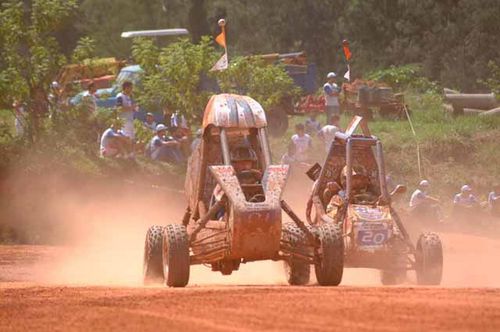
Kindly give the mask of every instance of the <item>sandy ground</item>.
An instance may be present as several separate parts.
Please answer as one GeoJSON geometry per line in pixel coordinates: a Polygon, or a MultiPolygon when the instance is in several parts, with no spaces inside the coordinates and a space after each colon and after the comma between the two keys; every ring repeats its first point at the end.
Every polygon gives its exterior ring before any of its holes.
{"type": "Polygon", "coordinates": [[[190,286],[184,289],[170,289],[165,287],[144,287],[140,284],[140,262],[130,262],[128,269],[104,268],[110,260],[89,262],[86,269],[76,254],[73,263],[66,259],[76,253],[74,248],[44,246],[0,246],[0,331],[29,331],[113,330],[116,331],[201,330],[211,331],[282,330],[348,330],[350,331],[500,331],[500,281],[495,273],[494,261],[485,262],[479,253],[498,249],[499,242],[465,235],[445,235],[444,240],[476,246],[470,256],[464,256],[462,247],[445,246],[445,272],[442,287],[414,287],[411,274],[408,283],[400,287],[381,287],[375,270],[347,269],[341,287],[324,288],[312,284],[303,288],[287,286],[279,263],[264,262],[245,265],[230,277],[224,277],[203,267],[193,267],[190,286]]]}
{"type": "MultiPolygon", "coordinates": [[[[377,270],[346,269],[341,287],[316,287],[314,277],[308,287],[287,287],[281,263],[263,262],[242,265],[239,271],[225,277],[202,266],[192,267],[189,287],[182,289],[170,289],[163,287],[143,287],[141,282],[144,235],[149,225],[180,221],[185,205],[183,195],[152,190],[140,192],[119,188],[105,192],[99,187],[100,197],[91,196],[82,190],[59,193],[53,198],[45,194],[42,209],[35,210],[46,213],[53,222],[49,225],[38,225],[42,230],[51,227],[61,244],[57,246],[0,246],[0,331],[95,331],[99,330],[128,331],[192,331],[296,330],[315,331],[336,330],[359,331],[500,331],[500,267],[498,263],[500,239],[455,233],[441,234],[444,246],[444,272],[442,286],[433,288],[415,287],[415,275],[409,274],[407,283],[399,287],[381,287],[377,270]]],[[[285,197],[299,214],[303,215],[304,196],[307,192],[303,183],[291,183],[285,197]]]]}

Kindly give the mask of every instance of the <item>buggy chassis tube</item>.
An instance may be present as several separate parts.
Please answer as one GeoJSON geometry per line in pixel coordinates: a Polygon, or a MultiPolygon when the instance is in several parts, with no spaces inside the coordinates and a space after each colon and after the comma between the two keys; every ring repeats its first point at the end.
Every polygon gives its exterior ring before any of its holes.
{"type": "Polygon", "coordinates": [[[306,235],[310,243],[314,245],[319,245],[319,241],[318,240],[311,231],[307,228],[305,224],[293,211],[287,203],[283,200],[280,201],[282,209],[287,213],[287,214],[294,222],[306,235]]]}
{"type": "Polygon", "coordinates": [[[228,142],[226,130],[223,128],[221,128],[220,135],[220,140],[222,152],[223,160],[225,165],[231,165],[230,155],[229,151],[229,147],[228,142]]]}
{"type": "Polygon", "coordinates": [[[267,137],[267,129],[265,128],[260,128],[258,132],[261,142],[263,152],[264,160],[264,169],[266,169],[271,165],[272,159],[271,161],[271,156],[269,144],[267,137]]]}
{"type": "Polygon", "coordinates": [[[382,143],[379,141],[377,141],[376,146],[376,159],[378,164],[379,174],[379,185],[381,189],[381,194],[385,202],[389,202],[389,196],[387,191],[385,173],[385,164],[382,149],[382,143]]]}
{"type": "Polygon", "coordinates": [[[192,232],[190,238],[190,242],[192,242],[195,240],[196,236],[206,225],[210,219],[218,210],[224,206],[225,202],[225,198],[223,196],[223,198],[214,204],[207,212],[204,216],[200,218],[197,228],[192,232]]]}

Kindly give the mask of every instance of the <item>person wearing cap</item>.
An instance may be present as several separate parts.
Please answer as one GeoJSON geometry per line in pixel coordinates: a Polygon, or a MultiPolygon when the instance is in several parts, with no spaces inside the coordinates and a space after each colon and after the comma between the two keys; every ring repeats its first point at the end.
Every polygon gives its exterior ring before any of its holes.
{"type": "Polygon", "coordinates": [[[148,112],[146,115],[145,121],[143,123],[145,127],[153,132],[157,131],[156,130],[157,123],[155,122],[153,113],[148,112]]]}
{"type": "Polygon", "coordinates": [[[469,185],[465,184],[461,187],[461,191],[454,196],[452,214],[456,219],[460,219],[463,221],[473,218],[477,217],[477,214],[482,212],[479,209],[480,206],[476,198],[472,193],[472,189],[469,185]]]}
{"type": "Polygon", "coordinates": [[[419,184],[418,188],[412,193],[409,204],[411,213],[419,217],[431,217],[440,219],[441,215],[438,204],[439,204],[439,200],[436,198],[429,195],[428,193],[430,186],[429,180],[422,180],[419,184]]]}
{"type": "Polygon", "coordinates": [[[330,120],[333,115],[340,115],[340,111],[339,96],[340,90],[338,86],[335,82],[336,82],[336,74],[333,72],[329,72],[327,75],[327,81],[323,87],[323,91],[325,99],[325,104],[327,120],[327,123],[330,123],[330,120]]]}
{"type": "Polygon", "coordinates": [[[156,135],[152,139],[150,143],[150,155],[153,160],[168,162],[177,164],[181,163],[184,159],[181,152],[179,148],[180,143],[170,136],[165,136],[168,128],[162,124],[158,124],[156,127],[156,135]]]}
{"type": "Polygon", "coordinates": [[[132,143],[130,139],[121,131],[121,119],[115,119],[111,124],[109,128],[104,131],[101,137],[100,144],[100,153],[101,157],[132,157],[132,143]]]}
{"type": "Polygon", "coordinates": [[[499,217],[500,219],[500,184],[498,184],[493,187],[493,191],[490,192],[488,196],[488,205],[491,215],[495,217],[499,217]]]}
{"type": "Polygon", "coordinates": [[[468,185],[466,184],[461,187],[461,192],[456,194],[453,201],[454,206],[466,207],[466,208],[475,206],[479,203],[478,202],[476,198],[472,193],[472,188],[468,185]]]}

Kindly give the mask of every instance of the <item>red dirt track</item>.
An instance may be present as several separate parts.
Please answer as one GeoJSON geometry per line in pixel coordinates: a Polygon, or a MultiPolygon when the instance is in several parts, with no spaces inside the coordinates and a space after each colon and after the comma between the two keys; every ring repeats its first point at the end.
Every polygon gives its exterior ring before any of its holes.
{"type": "Polygon", "coordinates": [[[314,286],[294,287],[279,285],[249,286],[210,285],[194,286],[183,289],[170,289],[162,287],[139,287],[66,286],[41,283],[35,280],[35,264],[42,258],[51,260],[61,249],[52,247],[14,246],[0,246],[0,331],[29,331],[113,330],[126,331],[191,330],[218,331],[289,330],[322,331],[328,330],[389,331],[413,330],[418,331],[500,331],[500,289],[490,288],[434,288],[408,287],[360,287],[344,286],[328,288],[314,286]]]}

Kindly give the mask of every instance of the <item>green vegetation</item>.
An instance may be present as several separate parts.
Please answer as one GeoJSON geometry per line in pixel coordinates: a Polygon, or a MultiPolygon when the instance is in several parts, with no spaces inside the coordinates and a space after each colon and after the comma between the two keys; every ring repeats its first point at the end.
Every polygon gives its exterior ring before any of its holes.
{"type": "MultiPolygon", "coordinates": [[[[417,136],[413,136],[409,123],[405,120],[399,121],[387,120],[377,117],[369,123],[372,134],[380,138],[384,146],[387,171],[391,173],[396,182],[406,184],[410,189],[414,188],[420,179],[417,160],[417,141],[420,148],[422,163],[422,176],[429,179],[433,184],[433,190],[446,201],[450,197],[450,193],[457,191],[463,183],[471,184],[483,197],[491,188],[492,184],[500,182],[500,155],[497,150],[500,137],[500,118],[485,118],[474,116],[463,116],[455,118],[443,112],[441,96],[434,93],[416,93],[412,91],[407,91],[407,101],[412,112],[411,116],[417,136]]],[[[294,131],[294,124],[305,121],[305,117],[295,117],[290,125],[288,132],[281,138],[272,140],[271,144],[274,160],[278,161],[285,150],[289,140],[294,131]]],[[[324,150],[321,142],[315,139],[316,151],[316,159],[321,160],[321,156],[324,150]]],[[[351,119],[351,115],[343,115],[341,123],[345,127],[351,119]]]]}

